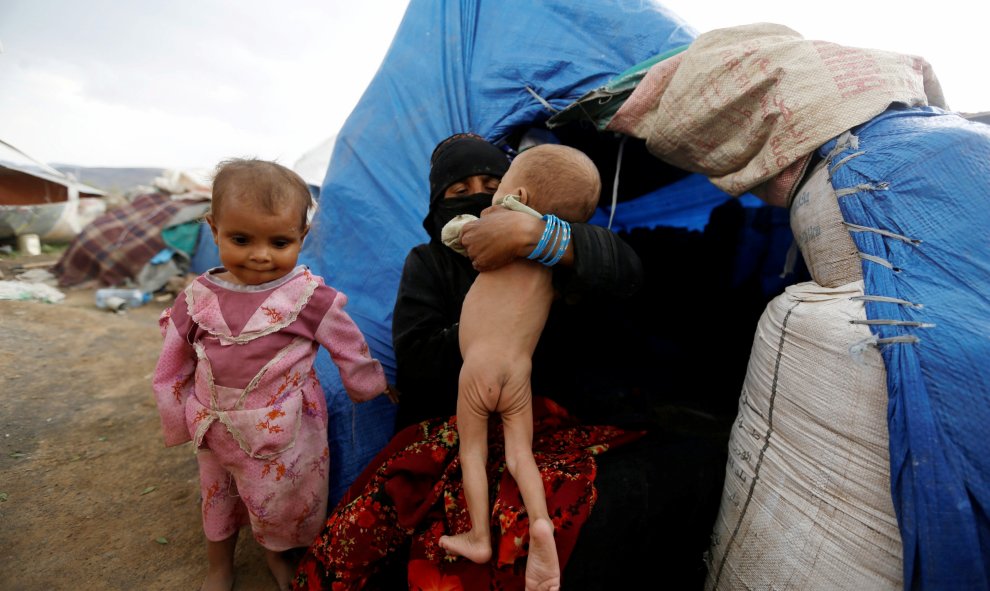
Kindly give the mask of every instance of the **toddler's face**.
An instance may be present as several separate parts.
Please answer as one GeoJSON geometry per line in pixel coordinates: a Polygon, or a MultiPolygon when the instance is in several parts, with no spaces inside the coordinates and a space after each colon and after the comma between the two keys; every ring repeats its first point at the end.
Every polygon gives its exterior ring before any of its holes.
{"type": "Polygon", "coordinates": [[[274,215],[245,204],[232,202],[225,204],[218,216],[208,218],[219,253],[221,262],[228,272],[224,279],[243,285],[258,285],[279,279],[294,269],[308,228],[300,227],[301,214],[296,208],[290,207],[274,215]]]}

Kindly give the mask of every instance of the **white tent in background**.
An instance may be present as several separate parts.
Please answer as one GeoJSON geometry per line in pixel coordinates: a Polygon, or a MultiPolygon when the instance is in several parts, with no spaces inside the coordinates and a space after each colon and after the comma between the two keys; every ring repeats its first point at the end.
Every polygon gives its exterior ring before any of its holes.
{"type": "Polygon", "coordinates": [[[311,188],[315,197],[318,197],[321,188],[329,165],[336,138],[336,133],[305,153],[293,164],[292,169],[300,175],[311,188]]]}

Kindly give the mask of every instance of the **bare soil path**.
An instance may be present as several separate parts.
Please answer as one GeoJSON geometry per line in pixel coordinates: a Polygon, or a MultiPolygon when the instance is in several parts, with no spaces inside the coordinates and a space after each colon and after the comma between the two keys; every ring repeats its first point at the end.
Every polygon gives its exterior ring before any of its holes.
{"type": "MultiPolygon", "coordinates": [[[[170,302],[154,302],[118,315],[94,306],[94,289],[63,290],[67,299],[57,304],[28,301],[0,301],[0,589],[13,591],[88,590],[197,590],[205,572],[205,550],[199,515],[197,471],[191,444],[165,449],[150,384],[161,341],[156,318],[170,302]]],[[[242,530],[236,557],[238,572],[235,591],[276,590],[259,546],[242,530]]],[[[0,270],[9,281],[19,265],[44,266],[46,254],[42,256],[0,260],[0,270]]]]}

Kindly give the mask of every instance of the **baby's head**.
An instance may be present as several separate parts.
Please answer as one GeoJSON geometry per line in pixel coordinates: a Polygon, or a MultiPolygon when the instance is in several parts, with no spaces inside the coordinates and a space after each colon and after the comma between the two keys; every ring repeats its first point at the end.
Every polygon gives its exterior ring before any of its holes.
{"type": "Polygon", "coordinates": [[[583,222],[588,220],[594,212],[599,200],[601,185],[600,176],[594,162],[581,151],[567,146],[555,144],[544,144],[522,151],[513,161],[502,179],[493,201],[497,203],[507,194],[517,195],[521,202],[542,214],[553,214],[563,220],[571,222],[583,222]]]}
{"type": "Polygon", "coordinates": [[[308,231],[307,214],[312,199],[307,186],[298,174],[274,162],[250,159],[238,159],[223,162],[218,166],[213,185],[212,207],[207,219],[218,247],[220,260],[227,272],[222,278],[243,285],[259,285],[279,279],[293,271],[304,239],[308,231]]]}

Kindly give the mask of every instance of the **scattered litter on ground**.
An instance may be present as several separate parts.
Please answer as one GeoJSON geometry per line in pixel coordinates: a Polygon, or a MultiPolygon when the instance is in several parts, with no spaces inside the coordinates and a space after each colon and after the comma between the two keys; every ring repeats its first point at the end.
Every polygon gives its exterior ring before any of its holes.
{"type": "Polygon", "coordinates": [[[57,277],[49,271],[43,268],[32,268],[23,272],[16,276],[16,279],[23,282],[36,283],[42,283],[54,287],[57,285],[57,277]]]}
{"type": "Polygon", "coordinates": [[[20,281],[0,280],[0,300],[16,300],[23,301],[36,300],[48,303],[59,303],[65,298],[65,294],[55,288],[44,283],[39,283],[20,281]]]}

